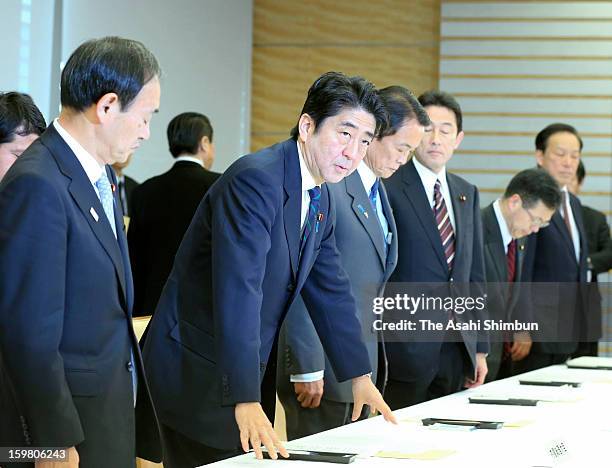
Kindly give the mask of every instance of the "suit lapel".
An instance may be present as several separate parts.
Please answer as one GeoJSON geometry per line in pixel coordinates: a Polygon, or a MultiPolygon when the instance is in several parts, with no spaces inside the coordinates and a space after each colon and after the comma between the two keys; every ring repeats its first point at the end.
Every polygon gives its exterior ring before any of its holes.
{"type": "Polygon", "coordinates": [[[386,259],[383,232],[376,213],[373,208],[366,192],[361,178],[357,171],[356,171],[344,180],[347,193],[352,199],[351,206],[355,215],[364,228],[371,240],[378,254],[382,267],[385,268],[386,259]]]}
{"type": "Polygon", "coordinates": [[[498,276],[500,282],[506,282],[508,277],[507,261],[500,229],[494,210],[493,205],[489,205],[483,212],[483,223],[487,232],[487,243],[485,244],[490,256],[493,260],[498,276]]]}
{"type": "Polygon", "coordinates": [[[556,228],[560,233],[562,238],[563,238],[571,252],[573,253],[572,258],[573,256],[575,262],[575,251],[574,246],[567,228],[563,219],[560,213],[560,211],[556,211],[551,218],[551,222],[556,228]]]}
{"type": "Polygon", "coordinates": [[[293,140],[288,140],[283,143],[284,161],[284,184],[285,200],[283,210],[284,227],[288,246],[292,272],[295,280],[297,276],[299,258],[300,238],[300,221],[302,196],[301,185],[301,177],[297,147],[297,143],[293,140]]]}
{"type": "MultiPolygon", "coordinates": [[[[57,162],[60,169],[70,180],[68,187],[69,192],[98,240],[110,258],[115,268],[124,298],[127,298],[125,271],[118,242],[115,238],[100,201],[91,183],[73,152],[60,136],[51,124],[48,129],[41,138],[57,162]],[[95,219],[92,210],[96,213],[98,220],[95,219]]],[[[115,216],[117,217],[117,208],[115,216]]]]}
{"type": "Polygon", "coordinates": [[[408,163],[403,175],[404,189],[404,193],[406,194],[408,201],[412,206],[426,234],[430,241],[438,259],[443,268],[447,270],[448,267],[444,253],[442,249],[442,244],[439,232],[436,225],[432,209],[426,195],[424,187],[412,160],[408,163]]]}
{"type": "Polygon", "coordinates": [[[380,198],[387,221],[388,222],[389,232],[391,236],[391,241],[388,247],[385,269],[384,283],[386,282],[397,261],[398,253],[397,230],[391,206],[389,202],[387,193],[383,183],[381,183],[379,189],[380,198]]]}
{"type": "MultiPolygon", "coordinates": [[[[455,240],[455,259],[459,258],[462,252],[462,250],[466,248],[465,244],[467,240],[463,233],[465,232],[465,228],[464,224],[466,217],[467,200],[455,182],[455,180],[452,175],[447,172],[446,177],[450,195],[450,203],[452,204],[455,224],[454,228],[455,240]]],[[[447,205],[449,202],[447,199],[446,201],[447,205]]]]}

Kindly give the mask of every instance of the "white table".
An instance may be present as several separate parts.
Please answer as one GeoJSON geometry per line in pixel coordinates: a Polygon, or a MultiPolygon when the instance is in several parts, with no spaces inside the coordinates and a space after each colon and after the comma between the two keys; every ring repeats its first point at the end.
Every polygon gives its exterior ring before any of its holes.
{"type": "MultiPolygon", "coordinates": [[[[286,443],[286,448],[357,453],[359,457],[349,466],[387,467],[398,466],[440,468],[510,467],[515,468],[541,466],[580,467],[612,467],[612,371],[572,369],[560,365],[546,368],[484,385],[480,387],[396,411],[399,425],[395,426],[377,417],[286,443]],[[419,420],[429,417],[504,421],[505,427],[497,430],[473,430],[424,427],[419,420]],[[469,404],[468,397],[482,395],[553,400],[539,403],[536,407],[469,404]],[[448,456],[434,460],[396,459],[373,457],[377,451],[400,452],[404,454],[423,454],[433,450],[452,451],[448,456]],[[580,388],[527,386],[519,384],[519,379],[533,379],[584,382],[580,388]],[[558,442],[563,442],[568,450],[567,455],[556,459],[550,457],[548,450],[558,442]]],[[[215,463],[211,466],[272,466],[289,468],[331,466],[339,465],[300,461],[288,461],[256,460],[252,453],[215,463]]]]}

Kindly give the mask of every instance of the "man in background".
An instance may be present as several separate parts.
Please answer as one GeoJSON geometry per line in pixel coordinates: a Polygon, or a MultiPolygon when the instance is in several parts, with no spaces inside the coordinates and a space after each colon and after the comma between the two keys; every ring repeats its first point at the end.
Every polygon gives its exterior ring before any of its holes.
{"type": "MultiPolygon", "coordinates": [[[[483,286],[485,280],[479,196],[477,188],[460,177],[446,171],[446,166],[463,139],[462,114],[459,104],[450,94],[439,91],[429,91],[419,96],[419,101],[426,111],[431,121],[413,158],[385,182],[398,229],[398,262],[390,281],[396,283],[460,284],[471,289],[471,284],[483,286]]],[[[465,386],[472,388],[483,383],[487,372],[486,354],[489,350],[486,336],[472,331],[459,331],[449,330],[446,334],[433,337],[434,341],[412,341],[406,340],[386,343],[389,363],[389,378],[384,396],[394,410],[460,391],[465,386]]]]}
{"type": "Polygon", "coordinates": [[[152,315],[171,270],[177,250],[199,204],[207,191],[220,175],[209,170],[214,160],[213,129],[208,118],[203,113],[187,112],[176,116],[170,122],[167,129],[167,135],[170,153],[176,161],[169,171],[146,181],[134,190],[131,206],[132,214],[128,231],[128,239],[135,289],[134,316],[152,315]]]}
{"type": "Polygon", "coordinates": [[[137,181],[123,173],[124,169],[130,164],[133,155],[131,154],[126,161],[113,164],[112,167],[115,172],[117,179],[117,189],[123,215],[131,218],[133,211],[131,206],[133,193],[136,188],[140,185],[137,181]]]}
{"type": "MultiPolygon", "coordinates": [[[[587,238],[589,256],[587,260],[588,267],[591,272],[591,282],[588,287],[589,307],[594,320],[601,319],[602,307],[601,296],[598,284],[598,275],[609,271],[612,267],[612,238],[610,234],[610,227],[604,213],[587,206],[581,204],[583,220],[587,238]]],[[[586,174],[584,165],[581,159],[576,175],[568,187],[570,192],[576,196],[580,194],[586,174]]],[[[596,356],[598,352],[598,341],[580,342],[576,355],[585,355],[596,356]]]]}
{"type": "MultiPolygon", "coordinates": [[[[336,211],[337,221],[335,236],[343,267],[348,275],[357,304],[357,315],[362,327],[372,369],[371,379],[382,393],[386,377],[386,362],[382,340],[372,326],[372,301],[383,293],[384,287],[397,262],[397,230],[382,179],[392,175],[418,146],[423,136],[424,126],[430,125],[427,114],[414,96],[405,87],[393,86],[378,91],[388,115],[389,124],[381,136],[373,140],[357,170],[337,184],[330,184],[329,188],[336,211]]],[[[289,440],[320,432],[349,423],[353,410],[353,398],[350,382],[339,382],[325,353],[303,300],[298,298],[289,311],[282,329],[279,344],[277,391],[285,411],[287,435],[289,440]]]]}
{"type": "Polygon", "coordinates": [[[582,140],[576,128],[564,123],[554,123],[540,131],[535,138],[537,166],[554,178],[561,192],[562,198],[560,207],[551,219],[551,226],[533,235],[535,240],[531,241],[525,261],[526,267],[532,274],[530,281],[543,284],[532,286],[532,303],[535,320],[542,326],[527,358],[515,363],[515,372],[520,373],[564,362],[576,351],[579,341],[588,341],[585,337],[601,336],[601,324],[591,320],[588,308],[588,297],[583,288],[587,281],[587,266],[588,248],[580,201],[568,191],[568,186],[576,174],[583,147],[582,140]]]}
{"type": "MultiPolygon", "coordinates": [[[[555,180],[544,171],[537,169],[529,169],[520,172],[511,179],[503,196],[482,210],[484,254],[487,283],[487,305],[490,319],[508,322],[516,320],[522,323],[532,322],[528,292],[529,288],[521,283],[532,275],[524,272],[524,258],[528,247],[527,236],[547,227],[553,214],[559,207],[561,196],[555,180]]],[[[487,358],[488,370],[487,381],[510,376],[512,372],[512,364],[525,358],[529,353],[533,339],[527,331],[518,331],[512,334],[501,332],[490,332],[490,352],[487,358]]]]}
{"type": "Polygon", "coordinates": [[[45,131],[46,124],[42,114],[29,95],[17,92],[0,93],[0,182],[11,166],[29,145],[34,141],[45,131]]]}

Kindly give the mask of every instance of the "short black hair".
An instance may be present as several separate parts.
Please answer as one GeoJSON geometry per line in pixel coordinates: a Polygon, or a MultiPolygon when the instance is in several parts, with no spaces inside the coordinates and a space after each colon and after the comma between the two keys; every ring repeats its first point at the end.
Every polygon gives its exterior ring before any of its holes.
{"type": "Polygon", "coordinates": [[[431,90],[426,92],[425,92],[418,97],[419,102],[423,107],[432,106],[444,107],[450,110],[454,113],[456,119],[457,131],[458,133],[462,131],[462,111],[460,106],[456,99],[450,94],[446,92],[437,90],[431,90]]]}
{"type": "Polygon", "coordinates": [[[196,154],[201,140],[205,135],[212,144],[213,136],[213,129],[207,116],[196,112],[185,112],[174,117],[170,122],[167,128],[167,135],[170,151],[174,158],[186,153],[191,154],[196,154]]]}
{"type": "Polygon", "coordinates": [[[424,127],[431,125],[431,122],[426,111],[409,89],[400,86],[391,86],[378,90],[378,94],[380,97],[387,113],[387,125],[380,135],[380,138],[395,134],[404,124],[406,120],[416,120],[419,124],[424,127]]]}
{"type": "Polygon", "coordinates": [[[61,74],[61,102],[62,106],[81,111],[98,102],[101,97],[112,92],[118,95],[121,110],[127,108],[145,85],[154,78],[161,76],[161,70],[157,59],[141,42],[118,37],[105,37],[103,38],[90,40],[80,45],[69,58],[61,74]]]}
{"type": "Polygon", "coordinates": [[[542,130],[538,133],[535,139],[535,144],[536,150],[539,150],[545,153],[549,138],[553,135],[557,133],[570,133],[576,136],[579,142],[581,153],[583,148],[583,142],[576,128],[568,124],[564,123],[554,123],[549,125],[542,130]]]}
{"type": "Polygon", "coordinates": [[[580,185],[584,182],[583,181],[586,176],[586,172],[585,167],[582,160],[580,160],[579,163],[576,174],[577,180],[579,185],[580,185]]]}
{"type": "MultiPolygon", "coordinates": [[[[387,117],[384,107],[372,83],[359,76],[349,77],[339,72],[327,72],[320,76],[309,89],[307,96],[300,115],[307,114],[314,120],[316,133],[325,119],[337,115],[346,109],[360,108],[374,116],[376,122],[375,135],[377,136],[386,125],[387,117]]],[[[297,140],[299,133],[298,124],[290,132],[292,139],[297,140]]]]}
{"type": "Polygon", "coordinates": [[[25,136],[31,134],[41,135],[46,130],[46,125],[44,117],[32,99],[28,94],[17,92],[8,92],[6,93],[0,93],[0,144],[9,143],[13,141],[16,135],[25,136]]]}
{"type": "Polygon", "coordinates": [[[548,209],[557,210],[561,203],[561,193],[557,183],[547,172],[541,169],[528,169],[520,172],[513,177],[509,183],[503,196],[504,199],[510,198],[512,195],[517,194],[521,197],[524,208],[530,208],[534,206],[541,200],[548,209]]]}

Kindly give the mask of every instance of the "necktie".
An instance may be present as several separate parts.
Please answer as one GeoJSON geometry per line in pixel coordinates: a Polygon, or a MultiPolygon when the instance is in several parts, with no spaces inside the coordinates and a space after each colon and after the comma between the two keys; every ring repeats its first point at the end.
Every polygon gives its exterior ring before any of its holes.
{"type": "Polygon", "coordinates": [[[108,220],[112,229],[115,239],[117,236],[115,222],[114,218],[113,201],[113,195],[111,185],[106,173],[107,172],[103,172],[99,179],[95,183],[99,193],[99,197],[105,213],[108,220]]]}
{"type": "Polygon", "coordinates": [[[313,230],[318,231],[318,218],[321,193],[321,187],[316,186],[308,191],[310,198],[309,210],[307,214],[300,245],[300,256],[306,243],[307,238],[313,230]]]}
{"type": "Polygon", "coordinates": [[[118,180],[118,185],[119,197],[121,204],[122,211],[124,216],[128,216],[128,212],[127,195],[125,189],[125,182],[121,180],[118,180]]]}
{"type": "Polygon", "coordinates": [[[507,266],[508,276],[507,280],[510,284],[515,281],[516,273],[516,240],[512,239],[508,245],[507,256],[507,266]]]}
{"type": "Polygon", "coordinates": [[[434,205],[433,209],[437,227],[440,235],[446,260],[449,270],[452,270],[453,262],[455,254],[455,237],[449,214],[443,197],[441,193],[441,185],[439,180],[437,179],[434,186],[434,205]]]}
{"type": "Polygon", "coordinates": [[[371,188],[369,196],[370,201],[375,212],[377,212],[377,202],[380,179],[378,178],[377,177],[371,188]]]}
{"type": "Polygon", "coordinates": [[[569,234],[571,240],[573,241],[573,239],[570,221],[569,216],[569,211],[568,194],[566,191],[562,191],[563,203],[563,218],[569,234]]]}

